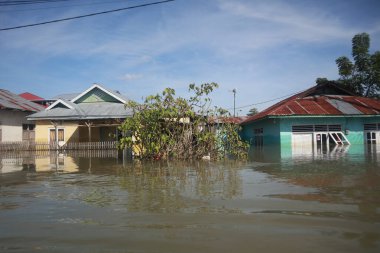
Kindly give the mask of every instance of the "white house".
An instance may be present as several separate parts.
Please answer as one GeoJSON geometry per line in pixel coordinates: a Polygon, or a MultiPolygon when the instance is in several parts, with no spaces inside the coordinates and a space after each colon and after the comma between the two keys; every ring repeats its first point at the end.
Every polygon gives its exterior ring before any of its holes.
{"type": "Polygon", "coordinates": [[[27,100],[9,91],[0,88],[0,142],[16,142],[21,141],[34,140],[34,133],[35,123],[27,121],[26,115],[27,116],[33,113],[41,111],[45,109],[44,107],[40,105],[27,100]]]}

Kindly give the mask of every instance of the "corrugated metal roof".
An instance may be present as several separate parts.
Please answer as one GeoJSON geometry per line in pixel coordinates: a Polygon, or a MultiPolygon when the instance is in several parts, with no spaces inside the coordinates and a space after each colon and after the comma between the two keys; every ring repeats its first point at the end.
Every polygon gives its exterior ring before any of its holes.
{"type": "Polygon", "coordinates": [[[42,111],[29,116],[27,120],[35,120],[48,119],[52,120],[75,119],[95,119],[104,118],[102,119],[111,118],[123,118],[128,117],[132,115],[132,111],[125,109],[124,104],[118,103],[112,103],[104,102],[85,104],[76,104],[69,101],[64,101],[75,109],[64,108],[60,107],[56,107],[49,110],[42,111]]]}
{"type": "Polygon", "coordinates": [[[0,108],[3,109],[11,109],[24,111],[37,112],[46,109],[42,106],[33,102],[27,100],[9,91],[2,89],[0,89],[0,108]]]}
{"type": "Polygon", "coordinates": [[[96,119],[119,118],[124,118],[132,115],[132,110],[126,110],[124,104],[127,99],[119,93],[111,91],[97,84],[96,84],[91,87],[82,93],[75,93],[58,95],[53,99],[57,99],[56,102],[49,106],[46,110],[29,116],[28,119],[33,120],[47,119],[52,120],[61,120],[68,119],[72,120],[79,119],[96,119]],[[94,89],[99,89],[100,92],[108,94],[116,98],[118,102],[97,102],[83,103],[75,101],[92,91],[94,89]]]}
{"type": "Polygon", "coordinates": [[[80,94],[81,93],[69,93],[65,94],[60,94],[55,96],[50,99],[52,100],[56,100],[61,99],[66,100],[70,100],[74,98],[80,94]]]}
{"type": "Polygon", "coordinates": [[[18,95],[21,97],[27,100],[32,101],[39,101],[44,100],[44,99],[34,94],[28,92],[24,92],[24,93],[18,95]]]}
{"type": "Polygon", "coordinates": [[[380,100],[368,98],[353,95],[345,90],[330,84],[325,85],[318,85],[281,101],[261,112],[248,118],[241,123],[244,124],[264,118],[268,116],[284,116],[307,115],[380,115],[380,100]],[[328,94],[324,94],[320,91],[326,91],[329,90],[328,94]]]}

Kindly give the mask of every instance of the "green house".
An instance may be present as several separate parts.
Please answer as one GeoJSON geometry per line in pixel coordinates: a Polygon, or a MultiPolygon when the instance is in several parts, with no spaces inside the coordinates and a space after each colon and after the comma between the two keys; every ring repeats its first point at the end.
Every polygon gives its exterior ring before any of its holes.
{"type": "Polygon", "coordinates": [[[295,154],[303,154],[313,152],[316,150],[327,150],[337,147],[343,147],[351,145],[362,145],[366,143],[380,143],[380,101],[376,99],[361,97],[354,94],[333,84],[323,84],[314,86],[307,90],[299,93],[281,101],[242,122],[242,138],[250,142],[253,147],[280,146],[281,153],[288,152],[295,154]]]}

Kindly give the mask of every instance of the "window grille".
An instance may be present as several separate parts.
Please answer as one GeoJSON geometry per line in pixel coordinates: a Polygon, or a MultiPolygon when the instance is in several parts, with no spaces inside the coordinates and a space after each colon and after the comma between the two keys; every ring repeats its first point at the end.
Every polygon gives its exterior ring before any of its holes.
{"type": "Polygon", "coordinates": [[[295,125],[293,126],[292,127],[292,132],[313,132],[313,125],[295,125]]]}
{"type": "Polygon", "coordinates": [[[371,124],[364,124],[364,130],[378,130],[379,128],[379,126],[378,128],[379,124],[373,123],[371,124]]]}
{"type": "Polygon", "coordinates": [[[329,132],[327,131],[334,132],[338,132],[342,131],[342,129],[341,125],[296,125],[292,126],[292,132],[296,133],[307,132],[329,132]]]}
{"type": "Polygon", "coordinates": [[[331,131],[343,131],[341,129],[341,125],[328,125],[328,130],[331,131]]]}
{"type": "Polygon", "coordinates": [[[315,132],[324,132],[328,131],[328,129],[327,125],[315,125],[314,128],[315,128],[315,132]]]}

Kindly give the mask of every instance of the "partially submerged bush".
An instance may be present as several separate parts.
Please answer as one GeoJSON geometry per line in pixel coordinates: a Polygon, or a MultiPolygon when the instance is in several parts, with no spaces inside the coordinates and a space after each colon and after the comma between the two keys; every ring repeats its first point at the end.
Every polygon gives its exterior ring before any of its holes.
{"type": "Polygon", "coordinates": [[[203,157],[209,157],[212,159],[216,159],[224,157],[228,155],[238,158],[246,158],[248,146],[240,137],[238,133],[239,126],[227,120],[229,115],[227,111],[219,108],[211,108],[211,100],[208,95],[219,86],[215,83],[208,83],[198,86],[193,84],[189,85],[189,92],[193,94],[189,99],[179,97],[175,97],[175,89],[167,88],[160,94],[148,96],[142,104],[130,101],[125,106],[133,110],[133,116],[126,119],[119,129],[124,133],[124,137],[120,140],[119,149],[128,148],[132,149],[133,153],[143,159],[166,159],[170,158],[183,159],[199,159],[203,157]]]}

